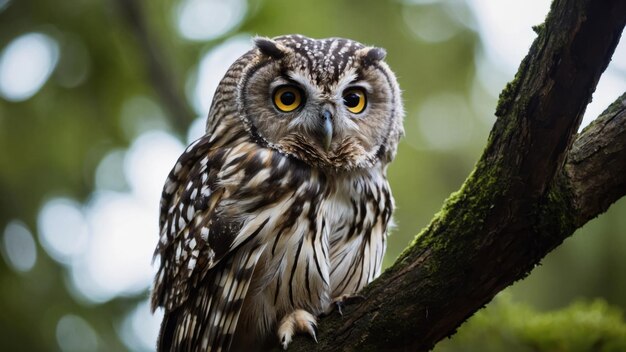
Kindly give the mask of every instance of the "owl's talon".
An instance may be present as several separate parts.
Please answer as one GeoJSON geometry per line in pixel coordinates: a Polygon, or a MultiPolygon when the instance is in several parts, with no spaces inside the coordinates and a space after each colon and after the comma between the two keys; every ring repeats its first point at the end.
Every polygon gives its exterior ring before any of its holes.
{"type": "Polygon", "coordinates": [[[309,335],[313,338],[316,343],[318,343],[316,336],[317,330],[317,326],[315,324],[311,324],[308,331],[309,335]]]}
{"type": "Polygon", "coordinates": [[[333,299],[332,303],[326,310],[323,315],[326,316],[330,315],[333,311],[338,310],[336,311],[343,317],[343,310],[347,305],[356,303],[361,302],[365,300],[364,296],[358,294],[350,295],[344,294],[333,299]]]}
{"type": "Polygon", "coordinates": [[[293,337],[296,333],[306,333],[310,335],[317,344],[316,331],[317,333],[317,320],[313,315],[306,311],[301,309],[297,309],[284,317],[279,325],[278,331],[278,335],[282,348],[286,350],[293,337]]]}

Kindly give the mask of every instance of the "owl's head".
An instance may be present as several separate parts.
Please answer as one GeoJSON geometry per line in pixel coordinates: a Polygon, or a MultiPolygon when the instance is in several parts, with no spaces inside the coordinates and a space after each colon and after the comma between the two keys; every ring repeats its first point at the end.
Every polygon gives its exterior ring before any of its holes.
{"type": "Polygon", "coordinates": [[[220,85],[237,80],[237,108],[246,129],[257,142],[294,157],[314,167],[338,170],[348,170],[371,167],[379,162],[384,165],[391,161],[395,155],[399,138],[403,135],[402,121],[404,113],[399,89],[395,76],[384,61],[385,51],[379,48],[366,46],[354,41],[338,38],[316,40],[299,35],[288,35],[272,39],[260,38],[255,39],[256,47],[235,63],[231,70],[240,72],[235,77],[227,75],[220,85]],[[233,70],[239,65],[241,69],[233,70]]]}

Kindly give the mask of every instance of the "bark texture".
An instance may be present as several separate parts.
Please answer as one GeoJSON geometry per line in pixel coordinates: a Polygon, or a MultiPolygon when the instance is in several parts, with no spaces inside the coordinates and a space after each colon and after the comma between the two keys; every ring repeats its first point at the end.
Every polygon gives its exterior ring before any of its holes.
{"type": "Polygon", "coordinates": [[[559,177],[558,184],[567,186],[572,193],[573,204],[576,212],[575,225],[579,227],[600,213],[605,211],[611,204],[626,194],[626,92],[615,102],[596,120],[589,125],[575,141],[571,150],[568,155],[567,162],[559,177]]]}
{"type": "Polygon", "coordinates": [[[461,189],[449,197],[441,210],[398,259],[383,275],[364,290],[365,302],[345,308],[343,318],[337,314],[321,319],[317,344],[304,337],[296,338],[289,351],[410,351],[431,349],[441,339],[454,333],[457,327],[504,288],[527,275],[542,258],[587,221],[603,212],[626,192],[626,94],[616,101],[603,115],[580,134],[576,134],[585,109],[600,77],[609,62],[626,22],[626,0],[555,0],[544,25],[537,27],[538,36],[520,67],[515,79],[502,92],[496,113],[498,117],[481,158],[461,189]]]}

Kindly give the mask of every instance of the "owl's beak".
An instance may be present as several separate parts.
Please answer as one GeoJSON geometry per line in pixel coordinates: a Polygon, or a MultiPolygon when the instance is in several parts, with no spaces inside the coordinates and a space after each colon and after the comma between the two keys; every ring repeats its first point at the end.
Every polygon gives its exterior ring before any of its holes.
{"type": "Polygon", "coordinates": [[[322,143],[325,151],[327,152],[330,148],[332,140],[333,133],[332,114],[328,109],[324,109],[321,115],[322,121],[322,143]]]}

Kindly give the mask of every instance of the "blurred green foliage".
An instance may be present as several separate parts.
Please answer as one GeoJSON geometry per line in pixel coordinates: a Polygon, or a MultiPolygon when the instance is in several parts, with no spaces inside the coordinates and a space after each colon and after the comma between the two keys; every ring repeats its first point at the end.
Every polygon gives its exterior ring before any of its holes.
{"type": "Polygon", "coordinates": [[[610,306],[602,298],[589,302],[577,301],[562,310],[539,312],[528,305],[513,302],[511,296],[505,293],[498,295],[488,307],[478,312],[458,330],[452,339],[445,340],[437,345],[434,352],[459,351],[481,351],[485,352],[510,351],[547,351],[574,352],[592,351],[615,352],[626,350],[626,324],[621,310],[610,306]]]}
{"type": "MultiPolygon", "coordinates": [[[[199,41],[185,39],[176,28],[182,0],[140,1],[92,1],[0,0],[0,51],[23,33],[41,32],[58,42],[59,60],[49,79],[32,98],[16,102],[0,99],[0,233],[12,219],[19,219],[38,237],[37,215],[47,200],[58,195],[87,203],[96,189],[95,172],[103,157],[113,150],[124,150],[145,130],[156,129],[167,131],[183,141],[191,120],[208,112],[193,111],[190,94],[200,59],[215,46],[238,34],[271,36],[298,32],[313,37],[344,36],[388,49],[387,60],[398,76],[406,105],[406,136],[388,173],[398,207],[395,216],[397,227],[390,240],[385,265],[389,265],[439,208],[445,198],[462,184],[481,152],[491,126],[497,98],[477,76],[476,59],[481,55],[481,42],[470,7],[462,2],[434,1],[325,0],[321,1],[249,0],[244,20],[214,39],[199,41]],[[454,30],[449,37],[429,41],[418,35],[414,24],[423,22],[426,13],[431,22],[454,30]],[[186,106],[177,112],[171,99],[185,102],[186,106]],[[139,23],[129,7],[134,3],[139,11],[139,23]],[[149,60],[164,72],[155,74],[149,60]],[[138,24],[148,36],[142,36],[138,24]]],[[[617,344],[624,342],[624,327],[616,310],[601,301],[574,305],[562,312],[539,314],[527,304],[539,310],[559,308],[579,298],[602,297],[609,304],[626,308],[626,216],[626,202],[622,200],[546,258],[544,265],[507,291],[525,306],[498,302],[472,319],[442,350],[465,350],[464,343],[479,348],[491,344],[519,350],[570,350],[614,338],[617,344]],[[584,341],[573,341],[578,328],[588,334],[584,341]]],[[[52,260],[37,240],[37,262],[31,270],[18,273],[0,260],[0,349],[10,351],[72,350],[59,345],[59,321],[68,314],[81,317],[97,332],[97,350],[108,351],[128,349],[121,339],[124,317],[149,294],[123,296],[101,304],[86,301],[74,293],[67,267],[52,260]]],[[[122,182],[115,191],[125,191],[129,187],[122,182]]],[[[495,66],[491,74],[503,78],[495,66]]]]}

